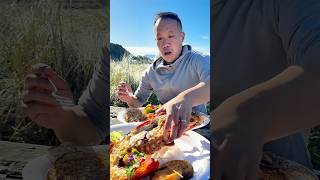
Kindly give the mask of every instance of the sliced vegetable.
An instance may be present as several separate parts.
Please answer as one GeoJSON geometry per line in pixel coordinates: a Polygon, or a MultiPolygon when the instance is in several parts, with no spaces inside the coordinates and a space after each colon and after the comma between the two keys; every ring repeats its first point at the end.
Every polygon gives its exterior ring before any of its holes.
{"type": "Polygon", "coordinates": [[[127,177],[131,177],[133,175],[134,171],[134,166],[132,165],[128,166],[126,169],[126,173],[127,177]]]}
{"type": "Polygon", "coordinates": [[[113,131],[110,135],[110,141],[113,142],[117,141],[119,139],[123,136],[121,131],[113,131]]]}
{"type": "Polygon", "coordinates": [[[144,177],[150,173],[158,169],[159,165],[159,161],[156,161],[152,158],[148,158],[150,159],[147,159],[141,162],[140,166],[134,171],[134,175],[130,178],[133,180],[137,180],[143,177],[144,177]]]}
{"type": "Polygon", "coordinates": [[[146,125],[150,123],[152,121],[149,120],[144,121],[142,124],[141,124],[136,127],[135,126],[135,130],[137,130],[146,125]]]}
{"type": "Polygon", "coordinates": [[[159,105],[155,105],[149,104],[144,108],[144,114],[151,114],[149,113],[153,114],[157,111],[156,110],[160,108],[161,107],[160,103],[159,105]]]}

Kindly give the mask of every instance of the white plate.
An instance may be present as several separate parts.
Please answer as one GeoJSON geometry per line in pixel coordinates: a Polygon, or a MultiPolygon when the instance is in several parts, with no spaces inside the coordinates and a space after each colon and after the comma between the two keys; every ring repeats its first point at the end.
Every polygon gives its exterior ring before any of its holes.
{"type": "Polygon", "coordinates": [[[22,176],[24,180],[46,180],[49,167],[50,167],[50,161],[47,155],[43,155],[43,156],[38,157],[28,162],[25,166],[22,171],[22,176]]]}
{"type": "MultiPolygon", "coordinates": [[[[193,128],[192,127],[192,131],[194,129],[198,129],[203,127],[207,125],[208,123],[209,125],[210,119],[209,115],[207,115],[203,113],[197,112],[196,114],[200,116],[200,118],[203,118],[203,123],[200,125],[193,128]]],[[[117,116],[117,118],[120,122],[130,124],[133,122],[126,122],[125,119],[126,110],[122,110],[124,111],[119,112],[117,116]]],[[[141,123],[143,122],[139,122],[137,123],[141,123]]]]}
{"type": "MultiPolygon", "coordinates": [[[[196,180],[209,179],[210,177],[210,142],[205,138],[199,134],[193,131],[188,131],[185,135],[176,140],[175,141],[175,146],[177,146],[184,154],[184,159],[188,161],[193,167],[194,171],[194,175],[192,179],[190,180],[196,180]]],[[[130,131],[135,127],[141,123],[137,122],[139,123],[135,122],[134,123],[122,124],[112,125],[110,129],[110,132],[115,131],[121,131],[126,134],[130,131]]]]}

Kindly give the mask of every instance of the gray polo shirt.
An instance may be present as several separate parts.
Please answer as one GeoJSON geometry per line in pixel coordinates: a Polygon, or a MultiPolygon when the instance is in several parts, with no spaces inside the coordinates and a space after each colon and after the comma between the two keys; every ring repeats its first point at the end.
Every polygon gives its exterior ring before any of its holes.
{"type": "MultiPolygon", "coordinates": [[[[212,87],[214,91],[214,103],[218,105],[227,98],[257,84],[261,83],[272,78],[284,70],[290,65],[296,64],[304,66],[310,59],[316,59],[319,63],[320,57],[320,0],[216,0],[213,5],[213,51],[214,65],[212,73],[212,87]]],[[[264,149],[298,162],[309,167],[311,167],[306,147],[301,134],[299,133],[268,143],[264,147],[264,149]]]]}
{"type": "MultiPolygon", "coordinates": [[[[145,103],[150,96],[153,91],[156,95],[159,101],[163,104],[170,100],[176,96],[183,91],[192,87],[196,85],[201,82],[210,82],[210,57],[197,52],[192,50],[191,45],[184,45],[183,47],[181,56],[173,63],[169,65],[164,65],[164,60],[161,58],[156,59],[149,67],[144,73],[137,89],[135,92],[135,96],[137,97],[140,102],[145,103]]],[[[199,111],[205,113],[207,113],[205,105],[203,104],[193,108],[194,111],[199,111]]]]}

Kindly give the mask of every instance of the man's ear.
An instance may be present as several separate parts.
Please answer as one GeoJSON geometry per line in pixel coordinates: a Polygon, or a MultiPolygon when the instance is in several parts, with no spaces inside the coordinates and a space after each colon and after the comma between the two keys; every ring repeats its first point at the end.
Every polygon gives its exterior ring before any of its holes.
{"type": "Polygon", "coordinates": [[[180,32],[180,36],[183,43],[184,41],[185,33],[184,32],[180,32]]]}

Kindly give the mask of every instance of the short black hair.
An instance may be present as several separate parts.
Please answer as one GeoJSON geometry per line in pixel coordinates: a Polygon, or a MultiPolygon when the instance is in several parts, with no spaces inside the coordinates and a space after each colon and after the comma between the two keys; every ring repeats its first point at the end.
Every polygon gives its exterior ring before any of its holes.
{"type": "Polygon", "coordinates": [[[161,13],[157,13],[154,20],[154,26],[156,22],[156,21],[161,18],[162,19],[172,19],[177,21],[178,25],[178,26],[182,32],[182,25],[181,21],[179,17],[176,13],[170,12],[159,12],[161,13]]]}

